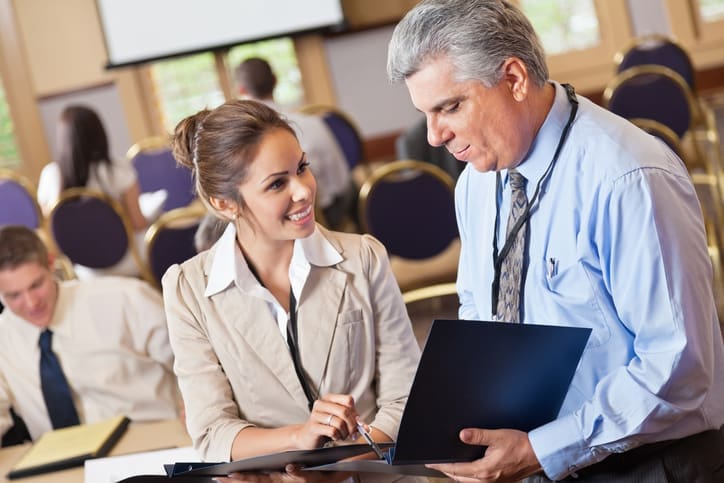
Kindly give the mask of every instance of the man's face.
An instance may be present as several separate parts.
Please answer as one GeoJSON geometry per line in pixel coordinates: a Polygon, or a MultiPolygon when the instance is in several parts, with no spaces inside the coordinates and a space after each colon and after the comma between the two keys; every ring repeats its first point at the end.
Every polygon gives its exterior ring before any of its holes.
{"type": "Polygon", "coordinates": [[[57,284],[49,268],[41,265],[37,262],[26,262],[14,268],[0,270],[0,298],[7,309],[28,322],[39,327],[46,327],[51,321],[56,305],[58,293],[57,284]]]}
{"type": "Polygon", "coordinates": [[[524,105],[513,97],[513,80],[505,75],[498,84],[489,89],[477,80],[459,81],[455,78],[455,68],[446,57],[439,57],[426,62],[421,69],[405,80],[414,106],[427,116],[428,142],[434,146],[444,145],[458,160],[471,163],[475,169],[482,172],[495,171],[516,167],[528,151],[532,139],[528,133],[524,105]]]}

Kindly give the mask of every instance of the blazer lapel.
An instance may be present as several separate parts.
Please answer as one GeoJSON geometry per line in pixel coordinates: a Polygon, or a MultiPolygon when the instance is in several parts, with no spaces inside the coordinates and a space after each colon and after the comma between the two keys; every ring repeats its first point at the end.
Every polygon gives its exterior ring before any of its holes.
{"type": "Polygon", "coordinates": [[[244,294],[234,284],[222,292],[212,296],[214,302],[218,304],[227,324],[238,332],[241,337],[246,341],[251,349],[276,377],[279,382],[295,400],[304,408],[308,408],[308,402],[301,385],[297,377],[288,347],[279,331],[276,321],[264,300],[244,294]]]}
{"type": "Polygon", "coordinates": [[[319,392],[329,358],[332,342],[337,325],[337,318],[347,282],[347,274],[332,267],[317,267],[313,266],[303,290],[298,308],[298,325],[300,352],[300,357],[305,370],[315,391],[319,392]]]}

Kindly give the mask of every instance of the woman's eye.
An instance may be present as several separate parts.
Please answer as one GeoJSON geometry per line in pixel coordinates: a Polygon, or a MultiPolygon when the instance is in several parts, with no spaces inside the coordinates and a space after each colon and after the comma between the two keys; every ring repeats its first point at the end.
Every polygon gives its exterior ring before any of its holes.
{"type": "Polygon", "coordinates": [[[308,168],[310,164],[308,161],[305,161],[299,165],[297,173],[300,174],[305,172],[308,168]]]}
{"type": "Polygon", "coordinates": [[[269,185],[269,189],[276,190],[284,186],[284,180],[281,178],[274,181],[269,185]]]}

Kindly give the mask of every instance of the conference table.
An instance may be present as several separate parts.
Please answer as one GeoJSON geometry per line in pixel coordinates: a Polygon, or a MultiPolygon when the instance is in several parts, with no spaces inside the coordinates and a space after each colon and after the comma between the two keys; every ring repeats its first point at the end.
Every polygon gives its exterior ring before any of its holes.
{"type": "MultiPolygon", "coordinates": [[[[132,422],[124,434],[110,452],[108,456],[122,455],[167,448],[191,446],[191,441],[181,420],[175,419],[155,422],[132,422]]],[[[0,482],[37,483],[84,483],[84,466],[44,474],[11,480],[7,480],[6,475],[14,465],[30,447],[30,443],[0,449],[0,482]]]]}

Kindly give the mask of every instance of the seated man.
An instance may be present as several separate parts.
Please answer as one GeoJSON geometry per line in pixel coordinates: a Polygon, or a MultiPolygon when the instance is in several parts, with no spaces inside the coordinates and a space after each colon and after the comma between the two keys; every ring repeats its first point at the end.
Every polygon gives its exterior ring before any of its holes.
{"type": "Polygon", "coordinates": [[[19,226],[0,227],[0,298],[5,307],[0,319],[0,435],[5,434],[13,424],[10,407],[24,420],[33,440],[50,430],[80,423],[91,423],[122,414],[135,421],[169,419],[177,416],[179,408],[177,387],[172,371],[173,357],[168,338],[161,295],[144,282],[132,278],[106,277],[84,282],[75,280],[59,282],[52,276],[53,261],[41,239],[30,229],[19,226]]]}
{"type": "Polygon", "coordinates": [[[456,159],[444,146],[433,146],[428,143],[427,132],[427,120],[423,117],[416,122],[399,135],[395,142],[396,156],[398,160],[407,160],[407,159],[424,161],[435,165],[449,174],[453,180],[457,180],[460,174],[465,167],[465,163],[456,159]]]}
{"type": "Polygon", "coordinates": [[[317,200],[329,228],[341,229],[346,217],[356,224],[357,216],[357,189],[353,183],[350,169],[343,152],[331,131],[320,117],[293,112],[287,112],[272,100],[277,80],[268,62],[260,58],[249,58],[239,64],[235,71],[236,83],[240,96],[263,102],[284,115],[290,122],[295,131],[302,148],[306,153],[317,182],[317,200]]]}

